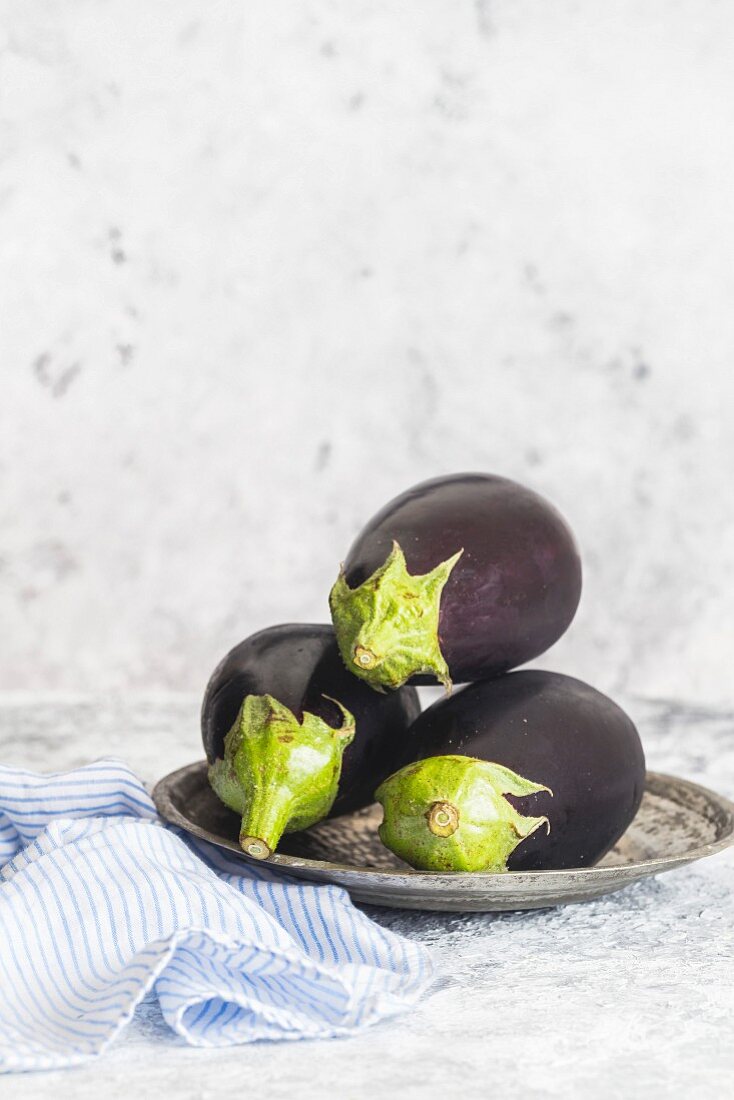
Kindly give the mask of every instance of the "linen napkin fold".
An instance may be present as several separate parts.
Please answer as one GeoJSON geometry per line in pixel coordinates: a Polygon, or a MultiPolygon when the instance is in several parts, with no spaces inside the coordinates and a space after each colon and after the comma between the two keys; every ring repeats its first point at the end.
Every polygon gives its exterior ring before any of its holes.
{"type": "Polygon", "coordinates": [[[144,995],[153,990],[170,1027],[192,1045],[214,1047],[254,1041],[342,1036],[411,1007],[434,977],[428,950],[378,926],[353,906],[346,892],[336,886],[304,884],[265,867],[248,864],[161,822],[143,784],[121,761],[104,759],[73,771],[48,776],[0,766],[0,1071],[55,1068],[83,1063],[99,1054],[127,1024],[144,995]]]}

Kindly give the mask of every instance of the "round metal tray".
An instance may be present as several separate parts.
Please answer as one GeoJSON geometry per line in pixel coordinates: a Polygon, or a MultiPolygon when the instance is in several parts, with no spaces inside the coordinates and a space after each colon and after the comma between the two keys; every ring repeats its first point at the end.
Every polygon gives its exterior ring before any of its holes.
{"type": "MultiPolygon", "coordinates": [[[[408,867],[381,844],[376,831],[383,812],[378,805],[318,824],[307,831],[283,836],[277,853],[266,862],[299,878],[342,885],[358,901],[392,907],[442,911],[495,911],[540,908],[597,898],[649,876],[678,867],[714,853],[734,843],[734,804],[711,790],[676,777],[648,771],[644,798],[635,820],[611,852],[597,866],[566,870],[499,874],[483,872],[467,873],[419,872],[408,867]]],[[[237,854],[244,862],[253,862],[238,846],[239,818],[220,803],[208,784],[206,761],[200,761],[169,774],[158,783],[152,794],[161,817],[192,834],[237,854]]]]}

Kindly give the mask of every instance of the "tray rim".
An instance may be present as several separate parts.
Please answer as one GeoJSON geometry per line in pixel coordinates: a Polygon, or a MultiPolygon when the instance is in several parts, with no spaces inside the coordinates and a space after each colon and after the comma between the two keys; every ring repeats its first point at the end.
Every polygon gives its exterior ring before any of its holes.
{"type": "Polygon", "coordinates": [[[174,770],[159,779],[152,790],[152,798],[161,817],[198,838],[232,852],[249,864],[305,871],[336,872],[342,875],[374,876],[380,878],[408,878],[449,880],[456,883],[470,882],[479,886],[484,883],[511,888],[513,884],[551,882],[556,878],[567,880],[569,875],[608,880],[616,876],[630,877],[636,872],[656,868],[660,872],[713,855],[734,845],[734,801],[704,785],[669,773],[646,771],[645,792],[657,784],[671,784],[703,796],[726,815],[728,828],[718,839],[677,854],[615,865],[599,865],[548,870],[495,872],[481,871],[474,872],[424,871],[408,867],[395,869],[370,867],[319,860],[276,853],[266,860],[256,860],[249,856],[234,842],[206,831],[185,817],[173,803],[168,789],[178,777],[208,767],[207,760],[199,760],[174,770]]]}

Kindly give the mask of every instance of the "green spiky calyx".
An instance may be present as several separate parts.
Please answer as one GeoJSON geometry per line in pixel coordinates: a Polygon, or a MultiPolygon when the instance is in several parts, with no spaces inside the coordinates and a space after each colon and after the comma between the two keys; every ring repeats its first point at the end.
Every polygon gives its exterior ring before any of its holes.
{"type": "Polygon", "coordinates": [[[343,568],[331,591],[329,601],[339,649],[348,669],[377,689],[398,688],[415,675],[433,675],[450,690],[451,683],[448,666],[441,651],[438,634],[440,599],[444,587],[463,549],[425,575],[412,575],[408,572],[405,558],[399,543],[393,542],[392,549],[384,564],[354,590],[347,583],[343,568]]]}
{"type": "Polygon", "coordinates": [[[343,724],[335,729],[315,715],[305,712],[300,723],[291,711],[271,695],[246,696],[236,720],[225,739],[223,759],[217,759],[209,769],[209,782],[222,802],[242,816],[240,843],[244,851],[255,858],[266,859],[273,853],[283,833],[307,828],[326,816],[336,798],[344,750],[353,740],[356,725],[352,716],[337,700],[332,700],[342,713],[343,724]]]}
{"type": "Polygon", "coordinates": [[[543,791],[553,794],[548,787],[525,778],[500,765],[464,756],[438,756],[408,765],[384,781],[374,795],[384,808],[384,819],[378,831],[382,842],[404,861],[420,871],[486,871],[500,873],[507,872],[507,860],[520,842],[544,825],[550,831],[548,817],[524,817],[503,796],[507,794],[523,796],[543,791]]]}

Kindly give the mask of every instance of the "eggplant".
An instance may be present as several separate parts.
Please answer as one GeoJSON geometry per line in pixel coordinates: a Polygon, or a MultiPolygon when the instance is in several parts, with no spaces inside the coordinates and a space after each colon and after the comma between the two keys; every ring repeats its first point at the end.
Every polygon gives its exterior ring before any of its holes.
{"type": "MultiPolygon", "coordinates": [[[[252,727],[249,716],[240,716],[247,696],[269,696],[289,712],[301,727],[309,714],[333,730],[343,729],[353,719],[355,733],[342,758],[339,790],[329,816],[350,812],[371,803],[376,786],[399,766],[403,737],[421,709],[416,691],[410,687],[381,696],[345,669],[330,624],[287,624],[268,628],[245,639],[224,657],[212,674],[204,695],[201,714],[202,739],[209,765],[225,757],[225,739],[239,718],[246,718],[252,727]]],[[[289,736],[297,733],[291,722],[289,736]]]]}
{"type": "MultiPolygon", "coordinates": [[[[497,764],[550,789],[525,796],[517,806],[531,818],[548,817],[549,835],[536,830],[508,857],[508,870],[529,871],[590,866],[609,851],[633,820],[644,792],[645,762],[639,735],[630,718],[612,700],[582,681],[552,672],[530,669],[468,686],[430,706],[413,724],[403,742],[405,753],[402,765],[446,754],[469,756],[497,764]]],[[[506,796],[514,806],[513,794],[506,796]]]]}
{"type": "Polygon", "coordinates": [[[410,680],[421,684],[437,680],[446,685],[492,678],[540,655],[560,637],[573,619],[581,594],[581,564],[573,534],[557,510],[538,494],[508,479],[488,474],[466,473],[425,481],[394,499],[369,521],[352,545],[330,596],[332,618],[342,656],[349,669],[376,688],[395,688],[410,680]]]}
{"type": "Polygon", "coordinates": [[[543,826],[550,827],[547,816],[531,817],[521,814],[504,796],[508,794],[523,796],[542,791],[552,794],[549,789],[496,764],[464,756],[448,755],[428,758],[403,768],[382,783],[375,796],[384,808],[384,819],[378,830],[382,843],[415,869],[435,871],[486,871],[501,873],[507,871],[507,859],[523,840],[543,826]]]}

